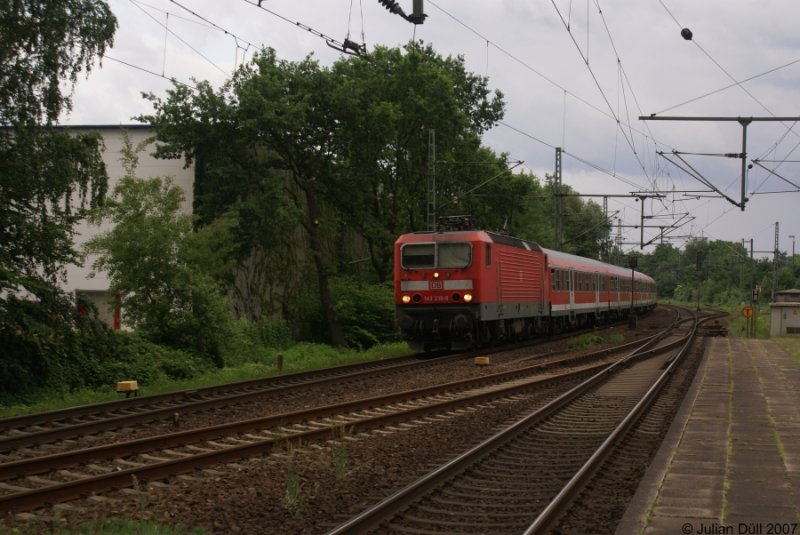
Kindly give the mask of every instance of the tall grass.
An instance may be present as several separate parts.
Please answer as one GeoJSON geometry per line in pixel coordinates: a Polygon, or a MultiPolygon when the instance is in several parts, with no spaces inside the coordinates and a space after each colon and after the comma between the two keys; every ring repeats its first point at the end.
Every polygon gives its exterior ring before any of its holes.
{"type": "Polygon", "coordinates": [[[188,528],[180,525],[175,526],[148,521],[142,521],[126,518],[97,518],[74,526],[58,528],[52,526],[40,525],[41,529],[31,526],[10,527],[10,531],[1,531],[8,535],[25,535],[30,533],[29,529],[37,529],[36,533],[47,533],[51,535],[176,535],[209,535],[208,530],[201,528],[188,528]]]}
{"type": "MultiPolygon", "coordinates": [[[[244,360],[224,368],[209,370],[189,379],[175,380],[164,378],[150,384],[140,386],[140,395],[147,395],[266,377],[289,373],[306,371],[351,363],[389,358],[409,354],[406,343],[396,343],[385,345],[378,345],[361,352],[345,348],[335,348],[321,344],[300,343],[285,349],[265,349],[252,360],[244,360]],[[278,354],[283,356],[283,366],[281,371],[277,366],[278,354]]],[[[0,417],[51,410],[67,407],[115,400],[122,398],[115,390],[116,382],[109,384],[107,389],[55,393],[34,403],[23,405],[0,406],[0,417]]],[[[117,380],[127,380],[125,376],[117,380]]]]}

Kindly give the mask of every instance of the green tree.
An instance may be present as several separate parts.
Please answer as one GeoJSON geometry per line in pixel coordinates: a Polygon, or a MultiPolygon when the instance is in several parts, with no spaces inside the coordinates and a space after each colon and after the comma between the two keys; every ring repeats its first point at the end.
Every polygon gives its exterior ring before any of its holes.
{"type": "Polygon", "coordinates": [[[69,386],[80,382],[79,362],[83,357],[79,340],[92,329],[75,317],[74,304],[57,287],[67,264],[77,259],[72,243],[74,224],[103,199],[107,185],[107,176],[101,157],[102,144],[96,135],[73,135],[53,127],[61,113],[71,108],[71,92],[80,72],[90,72],[96,57],[102,56],[111,43],[117,23],[106,2],[95,0],[66,0],[62,2],[44,2],[37,0],[12,0],[0,4],[0,124],[0,222],[0,344],[4,349],[0,391],[29,395],[35,389],[54,385],[69,386]]]}
{"type": "Polygon", "coordinates": [[[62,112],[71,108],[71,89],[81,71],[91,71],[96,56],[101,56],[112,43],[116,20],[105,2],[96,0],[69,0],[62,2],[43,2],[35,0],[13,0],[0,7],[0,120],[0,143],[0,295],[37,292],[42,286],[52,286],[63,272],[63,265],[76,259],[72,245],[72,228],[85,214],[85,210],[99,202],[105,193],[107,177],[100,155],[102,144],[96,135],[72,135],[50,128],[62,112]]]}
{"type": "MultiPolygon", "coordinates": [[[[188,161],[197,160],[204,178],[199,203],[201,221],[207,221],[223,211],[236,211],[240,229],[247,229],[240,235],[241,259],[252,263],[254,254],[273,244],[264,241],[264,234],[270,242],[281,242],[298,223],[305,233],[310,257],[315,269],[321,307],[327,322],[330,343],[339,346],[345,343],[341,327],[337,319],[329,282],[330,268],[323,238],[325,193],[333,182],[331,177],[338,169],[332,146],[331,137],[337,126],[333,117],[334,108],[330,100],[333,94],[330,73],[309,58],[297,63],[278,60],[273,50],[264,50],[248,64],[242,66],[233,79],[215,94],[206,83],[194,91],[179,87],[169,92],[165,102],[150,94],[156,113],[143,119],[157,126],[159,139],[165,143],[156,153],[162,156],[185,154],[188,161]],[[229,187],[214,192],[209,186],[222,180],[228,181],[229,187]],[[255,216],[252,221],[246,217],[249,213],[255,216]]],[[[285,273],[291,273],[291,266],[286,266],[285,273]]]]}
{"type": "Polygon", "coordinates": [[[136,176],[137,156],[127,141],[123,151],[124,175],[119,181],[107,203],[95,214],[95,222],[109,221],[114,226],[89,240],[86,245],[86,252],[97,255],[93,269],[106,271],[111,282],[110,291],[118,295],[128,323],[155,343],[192,351],[210,358],[217,366],[223,366],[222,347],[231,330],[231,319],[227,302],[212,274],[224,276],[231,266],[223,261],[227,256],[225,219],[219,219],[219,224],[207,227],[203,235],[193,234],[191,216],[180,212],[184,193],[167,178],[142,179],[136,176]]]}
{"type": "Polygon", "coordinates": [[[165,158],[185,158],[187,164],[195,163],[194,202],[195,226],[200,229],[221,217],[233,218],[232,232],[236,247],[231,257],[235,262],[236,279],[228,285],[237,313],[256,320],[282,310],[276,306],[275,289],[292,290],[291,281],[284,275],[295,272],[298,261],[294,244],[298,239],[295,228],[301,213],[286,190],[291,183],[277,155],[268,150],[259,132],[257,123],[239,113],[231,84],[217,93],[208,82],[198,82],[195,90],[178,84],[169,92],[166,101],[151,95],[145,96],[154,103],[156,114],[140,118],[156,126],[160,143],[156,149],[156,155],[165,158]]]}
{"type": "Polygon", "coordinates": [[[332,68],[335,82],[333,98],[337,128],[334,132],[335,152],[347,171],[335,174],[335,187],[330,189],[330,202],[342,211],[346,225],[355,229],[366,242],[371,265],[378,281],[385,281],[391,274],[392,243],[400,233],[426,229],[426,208],[431,170],[429,156],[435,152],[436,196],[441,215],[463,211],[471,189],[506,168],[505,157],[499,157],[481,146],[480,135],[503,118],[504,104],[501,92],[490,92],[487,78],[470,73],[465,69],[463,57],[442,57],[429,45],[412,41],[402,49],[378,47],[367,56],[342,58],[332,68]]]}
{"type": "Polygon", "coordinates": [[[656,278],[657,290],[658,296],[662,298],[671,298],[674,296],[676,289],[682,280],[682,275],[680,271],[680,266],[682,262],[681,251],[670,244],[658,244],[652,254],[642,255],[640,258],[639,270],[656,278]]]}
{"type": "Polygon", "coordinates": [[[57,2],[43,2],[39,0],[10,0],[3,3],[0,9],[0,29],[3,37],[0,44],[0,124],[17,127],[50,124],[56,121],[63,111],[71,109],[71,93],[65,93],[65,89],[71,89],[82,71],[90,72],[97,56],[102,56],[107,48],[112,45],[117,22],[106,2],[101,0],[64,0],[57,2]]]}
{"type": "Polygon", "coordinates": [[[203,82],[195,89],[176,86],[165,100],[149,95],[156,113],[141,118],[157,126],[161,157],[185,157],[197,166],[196,208],[202,225],[223,213],[233,212],[238,221],[239,273],[268,265],[263,274],[284,278],[269,282],[287,293],[312,287],[301,282],[310,263],[329,341],[337,345],[345,341],[330,286],[330,276],[347,266],[347,253],[363,242],[376,279],[382,281],[391,273],[391,246],[398,233],[424,227],[429,130],[437,131],[437,155],[456,164],[442,180],[443,198],[450,198],[480,182],[485,176],[462,164],[481,159],[495,169],[503,169],[503,161],[480,147],[479,135],[502,115],[502,102],[499,95],[489,99],[485,79],[465,73],[462,58],[441,58],[430,48],[411,43],[405,52],[380,48],[366,60],[348,57],[327,70],[309,58],[299,62],[280,61],[272,50],[262,51],[217,93],[203,82]],[[297,244],[304,236],[307,247],[298,254],[297,244]]]}

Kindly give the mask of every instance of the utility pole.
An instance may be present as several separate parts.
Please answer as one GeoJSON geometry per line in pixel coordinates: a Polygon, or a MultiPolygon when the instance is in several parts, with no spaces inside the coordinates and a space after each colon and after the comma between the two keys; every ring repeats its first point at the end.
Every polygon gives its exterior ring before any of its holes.
{"type": "Polygon", "coordinates": [[[775,287],[777,283],[777,266],[779,258],[779,222],[775,222],[775,239],[773,261],[773,280],[771,296],[771,299],[774,303],[775,295],[775,287]]]}
{"type": "Polygon", "coordinates": [[[742,247],[742,251],[744,251],[744,256],[740,257],[740,285],[739,283],[740,291],[740,296],[744,291],[744,267],[746,259],[745,239],[742,239],[741,243],[742,247]]]}
{"type": "Polygon", "coordinates": [[[427,219],[427,227],[429,231],[436,231],[436,225],[436,168],[435,130],[430,128],[429,132],[428,169],[427,207],[426,213],[427,219]]]}
{"type": "Polygon", "coordinates": [[[562,175],[562,147],[556,147],[555,161],[554,186],[554,200],[555,222],[555,235],[556,249],[561,249],[562,241],[563,228],[562,224],[563,212],[561,191],[562,175]]]}
{"type": "Polygon", "coordinates": [[[748,337],[752,338],[756,337],[757,307],[758,294],[755,287],[753,259],[754,240],[751,237],[750,242],[750,276],[751,274],[750,301],[751,307],[754,311],[753,316],[748,319],[748,337]]]}

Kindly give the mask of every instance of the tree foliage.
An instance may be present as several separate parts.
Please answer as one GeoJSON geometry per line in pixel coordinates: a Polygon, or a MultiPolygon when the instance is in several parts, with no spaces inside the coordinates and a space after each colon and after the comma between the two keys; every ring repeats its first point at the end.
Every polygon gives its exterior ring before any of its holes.
{"type": "MultiPolygon", "coordinates": [[[[9,0],[0,6],[0,168],[0,334],[4,355],[0,390],[12,395],[25,395],[35,389],[55,385],[68,386],[82,383],[81,372],[87,357],[81,348],[85,337],[102,331],[90,321],[78,318],[74,315],[75,305],[57,288],[67,265],[76,259],[72,238],[74,224],[103,199],[108,177],[100,155],[102,143],[96,135],[73,135],[53,127],[61,113],[70,109],[72,88],[80,73],[90,71],[97,56],[101,56],[112,42],[116,21],[106,2],[95,0],[66,0],[62,2],[43,2],[35,0],[9,0]]],[[[96,377],[84,369],[87,377],[96,377]]]]}
{"type": "Polygon", "coordinates": [[[231,266],[225,262],[227,235],[222,218],[200,235],[193,233],[191,216],[180,211],[184,193],[167,178],[137,178],[136,173],[137,158],[133,148],[127,141],[123,153],[124,175],[118,182],[108,202],[95,215],[96,222],[110,221],[112,228],[93,237],[86,244],[87,253],[97,254],[93,269],[105,271],[110,278],[110,291],[118,296],[126,315],[126,322],[154,342],[172,347],[191,351],[209,358],[217,365],[223,365],[221,347],[230,329],[230,314],[226,301],[212,275],[224,276],[231,266]],[[214,235],[213,244],[208,238],[214,235]]]}
{"type": "Polygon", "coordinates": [[[496,124],[503,116],[505,105],[500,92],[490,92],[487,78],[467,72],[462,57],[442,57],[429,45],[411,41],[403,50],[378,47],[366,57],[341,59],[332,68],[336,83],[335,104],[337,111],[336,151],[347,171],[336,175],[337,181],[331,190],[331,202],[342,211],[344,222],[366,240],[371,266],[380,282],[390,277],[392,244],[399,233],[427,228],[427,204],[434,174],[437,203],[444,209],[439,214],[453,213],[466,209],[460,202],[470,190],[488,178],[506,169],[505,159],[481,147],[481,134],[496,124]],[[431,157],[436,159],[431,169],[431,157]]]}
{"type": "Polygon", "coordinates": [[[64,90],[73,87],[82,71],[89,72],[98,56],[102,56],[112,44],[117,22],[106,2],[101,0],[64,0],[57,2],[43,2],[39,0],[7,0],[0,8],[0,28],[3,37],[0,42],[0,124],[17,127],[54,123],[63,111],[71,109],[71,95],[64,90]]]}
{"type": "Polygon", "coordinates": [[[0,293],[28,292],[35,295],[42,286],[53,285],[65,264],[74,260],[75,256],[71,246],[73,225],[101,200],[105,192],[107,177],[100,155],[102,144],[96,135],[73,135],[49,128],[62,112],[71,108],[70,91],[80,72],[90,70],[97,55],[102,55],[112,41],[116,20],[105,2],[94,0],[68,0],[64,2],[41,2],[33,0],[15,0],[3,3],[0,13],[0,125],[9,127],[0,131],[0,272],[0,293]]]}
{"type": "MultiPolygon", "coordinates": [[[[386,280],[391,270],[391,246],[398,233],[424,226],[429,131],[437,131],[437,156],[461,163],[481,158],[497,169],[503,162],[480,147],[480,134],[502,116],[502,96],[489,97],[485,79],[466,73],[461,58],[441,58],[429,47],[411,43],[404,51],[378,48],[368,59],[350,58],[341,60],[328,70],[310,58],[297,62],[280,61],[272,50],[265,50],[238,71],[232,80],[216,93],[206,84],[199,84],[197,90],[176,86],[164,100],[150,95],[156,113],[141,118],[157,126],[161,157],[185,157],[199,168],[195,207],[202,225],[227,212],[237,217],[239,273],[255,271],[255,263],[275,263],[278,257],[294,262],[279,270],[266,270],[270,275],[281,274],[284,278],[268,286],[281,286],[286,296],[294,289],[300,293],[302,281],[291,277],[315,273],[321,314],[326,318],[327,340],[337,345],[345,342],[330,285],[330,275],[351,265],[356,249],[344,243],[364,243],[360,255],[366,254],[378,281],[386,280]]],[[[452,171],[447,188],[462,192],[482,179],[480,173],[452,171]]]]}

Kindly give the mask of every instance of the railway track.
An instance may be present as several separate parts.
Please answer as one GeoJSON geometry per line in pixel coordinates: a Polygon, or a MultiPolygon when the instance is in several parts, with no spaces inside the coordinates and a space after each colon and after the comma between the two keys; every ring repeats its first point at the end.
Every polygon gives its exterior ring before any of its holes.
{"type": "Polygon", "coordinates": [[[352,533],[432,533],[436,532],[533,534],[548,532],[566,512],[573,500],[631,428],[646,412],[679,365],[695,334],[697,321],[693,319],[675,324],[654,347],[644,348],[613,364],[487,440],[330,531],[329,535],[352,533]]]}
{"type": "Polygon", "coordinates": [[[539,344],[577,334],[572,333],[532,343],[446,355],[442,354],[432,358],[410,356],[338,366],[324,369],[154,395],[126,399],[4,418],[0,418],[0,462],[15,460],[10,453],[45,444],[60,442],[71,448],[70,439],[105,433],[104,443],[119,441],[115,436],[131,435],[142,424],[164,422],[167,428],[176,427],[172,421],[181,417],[181,426],[187,425],[183,415],[247,406],[268,396],[286,399],[298,392],[368,379],[380,374],[390,378],[407,374],[412,370],[423,370],[446,366],[451,362],[525,346],[534,347],[539,344]]]}
{"type": "Polygon", "coordinates": [[[16,449],[75,437],[174,417],[175,412],[198,411],[244,404],[264,395],[323,385],[380,372],[402,372],[410,367],[435,365],[436,361],[421,362],[418,357],[407,356],[391,359],[346,365],[325,369],[214,386],[120,400],[10,417],[0,419],[0,454],[16,449]]]}
{"type": "MultiPolygon", "coordinates": [[[[48,454],[34,453],[29,457],[0,464],[0,512],[29,510],[42,506],[150,481],[165,480],[173,476],[213,465],[266,454],[285,445],[327,440],[341,435],[390,426],[410,425],[432,415],[448,414],[474,406],[517,396],[540,396],[542,400],[553,398],[569,384],[577,382],[607,365],[609,349],[576,357],[554,357],[546,365],[533,360],[518,369],[420,389],[288,413],[87,448],[48,454]]],[[[625,344],[616,351],[627,351],[633,344],[625,344]]]]}

